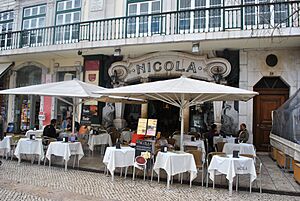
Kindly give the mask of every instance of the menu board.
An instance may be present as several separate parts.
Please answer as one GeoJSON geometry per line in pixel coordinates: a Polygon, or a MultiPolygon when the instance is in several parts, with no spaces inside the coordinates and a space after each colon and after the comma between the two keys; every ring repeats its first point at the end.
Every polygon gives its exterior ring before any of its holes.
{"type": "Polygon", "coordinates": [[[145,135],[147,130],[147,119],[143,118],[139,118],[138,123],[137,134],[140,135],[145,135]]]}
{"type": "Polygon", "coordinates": [[[157,135],[156,134],[157,123],[157,119],[148,119],[147,130],[146,135],[153,136],[157,135]]]}

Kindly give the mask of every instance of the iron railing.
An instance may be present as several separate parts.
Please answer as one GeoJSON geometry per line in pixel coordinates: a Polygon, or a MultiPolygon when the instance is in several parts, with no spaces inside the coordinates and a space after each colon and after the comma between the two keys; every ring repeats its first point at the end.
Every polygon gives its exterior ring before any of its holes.
{"type": "Polygon", "coordinates": [[[223,32],[229,30],[281,29],[279,28],[299,27],[300,21],[300,1],[290,1],[288,2],[281,2],[261,4],[249,4],[220,7],[202,8],[145,15],[132,16],[104,19],[57,26],[53,26],[35,29],[7,32],[0,34],[0,50],[18,49],[18,48],[46,46],[60,44],[77,43],[81,41],[100,41],[144,37],[148,37],[156,35],[168,35],[197,33],[214,32],[223,32]]]}

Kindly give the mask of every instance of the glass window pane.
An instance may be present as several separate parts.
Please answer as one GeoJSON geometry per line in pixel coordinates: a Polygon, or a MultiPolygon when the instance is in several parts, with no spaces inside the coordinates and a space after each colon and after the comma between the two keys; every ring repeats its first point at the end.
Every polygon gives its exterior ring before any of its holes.
{"type": "Polygon", "coordinates": [[[46,6],[44,5],[45,6],[40,6],[39,14],[45,14],[46,12],[46,6]]]}
{"type": "Polygon", "coordinates": [[[133,5],[129,5],[129,10],[128,13],[129,11],[129,16],[136,15],[137,13],[137,5],[135,4],[133,5]]]}
{"type": "Polygon", "coordinates": [[[191,0],[180,0],[180,9],[187,9],[191,8],[191,0]]]}
{"type": "Polygon", "coordinates": [[[204,7],[206,6],[206,1],[204,0],[195,0],[195,8],[204,7]]]}
{"type": "Polygon", "coordinates": [[[73,22],[80,22],[80,12],[75,12],[73,18],[73,22]]]}
{"type": "Polygon", "coordinates": [[[58,25],[62,25],[63,23],[63,15],[61,14],[59,15],[57,15],[57,20],[56,24],[58,25]]]}
{"type": "Polygon", "coordinates": [[[160,2],[158,1],[154,2],[152,4],[152,13],[160,13],[160,2]]]}
{"type": "Polygon", "coordinates": [[[80,8],[81,6],[81,0],[75,0],[74,7],[76,8],[80,8]]]}
{"type": "Polygon", "coordinates": [[[141,16],[143,14],[148,14],[148,3],[142,3],[140,6],[140,12],[141,16]]]}
{"type": "Polygon", "coordinates": [[[14,17],[14,12],[12,10],[9,14],[9,19],[13,19],[14,17]]]}
{"type": "Polygon", "coordinates": [[[30,24],[29,20],[24,20],[23,23],[23,29],[29,29],[30,27],[29,28],[30,24]]]}
{"type": "Polygon", "coordinates": [[[44,27],[45,25],[45,17],[43,17],[39,18],[39,20],[38,27],[41,28],[39,27],[44,27]]]}
{"type": "Polygon", "coordinates": [[[67,24],[73,22],[71,21],[72,17],[71,19],[72,16],[71,13],[69,13],[65,15],[65,22],[63,23],[67,24]]]}
{"type": "Polygon", "coordinates": [[[64,10],[64,3],[66,2],[58,2],[57,11],[61,11],[64,10]]]}
{"type": "Polygon", "coordinates": [[[71,9],[72,9],[72,1],[67,1],[66,4],[66,10],[71,9]]]}
{"type": "Polygon", "coordinates": [[[26,17],[30,16],[30,12],[32,10],[30,8],[26,8],[25,10],[24,8],[24,17],[26,17]]]}
{"type": "Polygon", "coordinates": [[[38,7],[33,7],[32,10],[32,14],[30,15],[34,16],[32,15],[37,15],[38,13],[38,7]]]}
{"type": "Polygon", "coordinates": [[[36,28],[37,24],[37,19],[31,19],[31,24],[30,28],[36,28]]]}

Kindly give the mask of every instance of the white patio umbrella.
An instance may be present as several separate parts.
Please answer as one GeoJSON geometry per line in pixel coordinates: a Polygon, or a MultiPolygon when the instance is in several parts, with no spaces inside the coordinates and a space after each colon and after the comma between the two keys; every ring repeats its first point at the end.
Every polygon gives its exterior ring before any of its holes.
{"type": "MultiPolygon", "coordinates": [[[[105,102],[120,102],[136,104],[139,103],[144,103],[145,101],[138,99],[133,99],[124,97],[114,96],[104,96],[99,94],[91,93],[94,91],[99,91],[107,89],[105,88],[91,84],[80,81],[77,79],[72,80],[41,84],[15,88],[11,89],[1,90],[0,94],[23,95],[32,95],[47,96],[51,96],[63,101],[73,106],[74,113],[76,106],[88,100],[94,99],[98,101],[105,102]],[[65,99],[66,97],[73,98],[73,103],[72,103],[65,99]],[[83,101],[76,103],[77,99],[83,99],[83,101]]],[[[73,115],[72,131],[74,134],[75,128],[75,115],[73,115]]]]}
{"type": "Polygon", "coordinates": [[[99,91],[95,91],[95,93],[105,95],[113,95],[122,96],[130,98],[136,98],[148,100],[159,100],[164,102],[175,106],[180,108],[181,128],[181,145],[180,149],[183,150],[183,139],[184,119],[183,110],[188,107],[196,105],[203,102],[210,101],[247,101],[259,93],[251,91],[233,87],[217,84],[210,82],[202,81],[189,78],[183,76],[179,78],[160,81],[139,84],[116,88],[112,89],[108,89],[99,91]]]}

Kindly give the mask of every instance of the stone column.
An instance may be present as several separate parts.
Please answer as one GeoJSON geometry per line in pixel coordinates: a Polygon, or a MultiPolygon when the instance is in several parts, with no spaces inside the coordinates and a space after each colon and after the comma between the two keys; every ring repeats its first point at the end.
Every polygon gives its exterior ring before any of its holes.
{"type": "MultiPolygon", "coordinates": [[[[113,125],[118,129],[120,129],[124,128],[127,124],[125,119],[123,118],[124,114],[125,104],[123,103],[115,103],[115,119],[113,121],[113,125]]],[[[122,84],[117,84],[119,85],[114,85],[114,88],[116,88],[124,85],[122,84]]]]}
{"type": "MultiPolygon", "coordinates": [[[[141,118],[148,118],[148,103],[144,103],[146,104],[141,104],[141,118]]],[[[140,79],[141,83],[145,83],[149,82],[149,79],[147,78],[142,78],[140,79]]]]}

